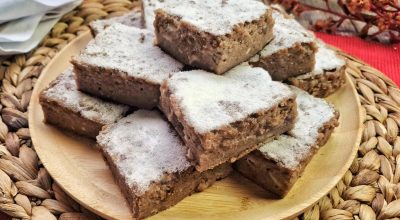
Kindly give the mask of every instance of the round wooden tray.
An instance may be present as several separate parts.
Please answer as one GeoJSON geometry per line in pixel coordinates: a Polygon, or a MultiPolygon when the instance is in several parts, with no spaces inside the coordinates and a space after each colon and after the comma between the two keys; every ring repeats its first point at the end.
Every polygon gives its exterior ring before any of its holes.
{"type": "MultiPolygon", "coordinates": [[[[185,199],[175,206],[153,217],[160,218],[188,219],[189,218],[214,219],[229,218],[227,219],[262,218],[268,218],[272,219],[292,217],[298,214],[315,203],[335,186],[349,168],[356,154],[361,138],[361,127],[362,123],[360,101],[352,81],[347,77],[346,85],[328,99],[341,112],[340,125],[335,131],[326,145],[315,156],[307,167],[303,175],[284,199],[268,199],[268,194],[246,179],[235,173],[201,193],[196,194],[185,199]]],[[[43,123],[43,113],[38,101],[38,95],[47,85],[69,66],[70,57],[76,54],[92,38],[88,31],[74,40],[54,57],[42,72],[40,77],[35,86],[29,108],[29,124],[32,140],[36,151],[45,167],[57,183],[73,198],[88,209],[105,218],[126,219],[131,218],[130,213],[123,196],[114,182],[110,171],[98,150],[93,147],[94,142],[65,133],[60,130],[43,123]]]]}

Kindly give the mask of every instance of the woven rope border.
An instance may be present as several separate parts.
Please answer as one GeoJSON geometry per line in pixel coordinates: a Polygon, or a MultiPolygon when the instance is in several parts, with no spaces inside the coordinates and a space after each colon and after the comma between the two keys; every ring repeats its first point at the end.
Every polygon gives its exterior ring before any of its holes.
{"type": "MultiPolygon", "coordinates": [[[[14,218],[29,219],[100,219],[67,196],[51,178],[36,155],[30,137],[28,125],[27,109],[34,85],[42,70],[60,49],[77,36],[88,30],[87,24],[92,20],[120,15],[139,5],[137,0],[86,0],[83,4],[63,17],[35,50],[29,53],[0,59],[0,78],[2,82],[0,93],[0,195],[0,211],[14,218]]],[[[399,136],[400,118],[400,91],[396,85],[381,73],[349,55],[342,53],[348,60],[348,72],[356,86],[364,111],[364,125],[362,140],[357,156],[352,165],[343,178],[331,192],[303,214],[294,219],[400,219],[400,140],[399,136]]]]}

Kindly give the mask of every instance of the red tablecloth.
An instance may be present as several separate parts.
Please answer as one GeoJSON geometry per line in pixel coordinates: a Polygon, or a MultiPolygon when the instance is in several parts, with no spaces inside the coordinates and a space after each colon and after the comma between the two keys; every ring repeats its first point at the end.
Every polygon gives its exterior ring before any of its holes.
{"type": "Polygon", "coordinates": [[[350,54],[360,59],[374,67],[379,70],[385,74],[394,81],[398,85],[400,85],[400,44],[388,45],[381,44],[376,42],[372,42],[363,40],[357,37],[347,36],[340,36],[317,32],[316,35],[327,43],[337,47],[350,54]]]}

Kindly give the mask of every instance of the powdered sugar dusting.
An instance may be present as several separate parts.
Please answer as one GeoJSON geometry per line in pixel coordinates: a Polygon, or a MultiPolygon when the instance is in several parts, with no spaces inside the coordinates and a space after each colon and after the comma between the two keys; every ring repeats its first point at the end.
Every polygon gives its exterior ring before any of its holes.
{"type": "Polygon", "coordinates": [[[149,31],[154,32],[154,25],[153,25],[155,18],[155,14],[154,12],[156,9],[163,8],[166,3],[172,1],[177,1],[175,0],[142,0],[142,4],[144,16],[144,21],[146,29],[151,30],[149,31]]]}
{"type": "Polygon", "coordinates": [[[92,30],[94,30],[95,34],[96,34],[102,31],[106,28],[115,23],[120,23],[129,26],[137,27],[138,28],[142,28],[142,16],[140,11],[136,10],[133,10],[123,15],[107,19],[102,19],[96,20],[92,22],[89,24],[92,30]]]}
{"type": "Polygon", "coordinates": [[[296,169],[300,162],[312,152],[313,146],[305,143],[299,139],[291,136],[285,135],[280,135],[274,140],[262,146],[259,150],[268,158],[275,161],[280,164],[280,165],[289,169],[296,169]]]}
{"type": "Polygon", "coordinates": [[[313,42],[315,38],[313,34],[300,25],[295,19],[291,18],[286,18],[280,11],[273,10],[272,16],[275,21],[273,29],[273,33],[274,37],[272,41],[265,46],[260,52],[251,59],[252,62],[257,62],[261,58],[269,56],[283,49],[286,49],[292,47],[297,43],[308,43],[313,42]]]}
{"type": "Polygon", "coordinates": [[[104,124],[108,124],[113,123],[121,118],[126,114],[129,109],[127,106],[110,103],[78,91],[75,80],[73,75],[72,68],[69,68],[63,73],[53,82],[49,88],[43,91],[43,95],[49,100],[57,102],[61,104],[66,108],[74,112],[79,113],[83,117],[87,119],[92,120],[104,124]]]}
{"type": "Polygon", "coordinates": [[[316,98],[297,88],[291,86],[291,90],[297,95],[298,119],[293,129],[287,133],[289,135],[280,135],[277,139],[262,146],[259,150],[267,157],[280,163],[285,167],[291,169],[295,169],[304,158],[311,154],[315,147],[318,136],[318,132],[321,127],[332,119],[335,111],[333,107],[323,99],[316,98]]]}
{"type": "Polygon", "coordinates": [[[236,25],[247,22],[251,22],[260,19],[260,17],[264,15],[269,8],[261,2],[244,0],[188,0],[180,1],[174,0],[176,1],[168,1],[168,4],[164,5],[163,10],[168,14],[180,17],[182,22],[183,21],[191,24],[201,31],[216,35],[224,35],[230,33],[236,25]]]}
{"type": "Polygon", "coordinates": [[[138,78],[157,84],[159,84],[171,74],[182,69],[183,65],[165,53],[158,47],[153,44],[154,36],[146,30],[139,29],[134,27],[129,27],[121,24],[115,23],[98,34],[86,47],[76,59],[80,62],[105,68],[115,69],[122,74],[127,75],[131,77],[138,78]]]}
{"type": "Polygon", "coordinates": [[[309,78],[313,76],[322,74],[326,72],[327,71],[336,71],[343,67],[346,63],[344,59],[340,58],[334,50],[328,48],[325,43],[320,40],[316,41],[318,47],[318,51],[315,55],[316,63],[312,72],[297,76],[296,78],[300,79],[304,79],[309,78]]]}
{"type": "Polygon", "coordinates": [[[115,124],[106,127],[97,138],[99,145],[103,148],[104,152],[110,156],[121,174],[125,177],[126,184],[135,189],[140,193],[144,193],[152,181],[159,182],[163,174],[183,171],[190,167],[190,164],[185,157],[187,149],[182,143],[174,130],[162,117],[160,113],[156,111],[139,110],[122,119],[115,124]]]}
{"type": "Polygon", "coordinates": [[[337,55],[335,51],[328,48],[325,43],[321,41],[317,41],[318,48],[319,48],[317,53],[316,54],[316,64],[314,70],[314,72],[321,72],[329,70],[335,70],[340,68],[345,65],[345,61],[337,55]]]}
{"type": "Polygon", "coordinates": [[[287,86],[278,82],[273,82],[267,72],[261,68],[253,68],[246,63],[238,66],[229,71],[223,75],[217,75],[201,70],[196,70],[176,73],[166,81],[171,93],[171,97],[176,100],[183,113],[186,120],[194,127],[197,132],[204,133],[216,129],[233,122],[242,120],[253,113],[270,108],[287,98],[294,95],[287,86]]]}
{"type": "Polygon", "coordinates": [[[323,124],[331,120],[334,116],[335,109],[327,102],[323,99],[314,97],[310,95],[306,92],[302,90],[295,87],[291,87],[291,89],[297,96],[296,100],[298,104],[298,119],[293,129],[288,133],[292,136],[302,140],[308,144],[313,144],[318,135],[318,131],[323,124]]]}

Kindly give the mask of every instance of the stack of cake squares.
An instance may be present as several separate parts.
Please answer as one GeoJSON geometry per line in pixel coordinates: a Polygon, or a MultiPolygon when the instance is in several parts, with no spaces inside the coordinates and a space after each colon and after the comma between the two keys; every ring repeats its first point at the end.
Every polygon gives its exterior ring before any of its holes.
{"type": "Polygon", "coordinates": [[[93,22],[91,27],[95,36],[82,51],[71,60],[73,67],[65,71],[41,93],[40,99],[46,122],[67,131],[95,139],[111,169],[117,183],[126,197],[134,218],[140,219],[153,215],[174,205],[187,196],[210,187],[214,182],[226,177],[235,170],[261,187],[282,198],[287,194],[318,149],[326,143],[334,129],[338,124],[339,114],[332,105],[320,98],[332,94],[343,85],[345,62],[323,43],[289,16],[274,6],[267,5],[255,0],[143,0],[141,10],[135,10],[121,17],[93,22]]]}

